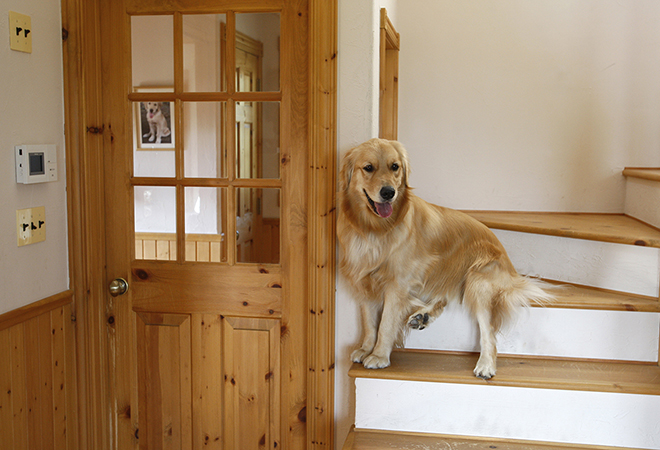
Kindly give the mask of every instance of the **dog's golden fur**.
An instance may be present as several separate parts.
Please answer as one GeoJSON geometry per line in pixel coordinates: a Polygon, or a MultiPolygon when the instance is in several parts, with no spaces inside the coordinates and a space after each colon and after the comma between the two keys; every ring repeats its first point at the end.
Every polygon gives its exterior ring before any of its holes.
{"type": "Polygon", "coordinates": [[[361,346],[352,353],[351,359],[369,368],[388,367],[393,346],[402,346],[405,329],[423,329],[439,316],[448,302],[455,301],[464,304],[479,324],[481,353],[474,371],[476,376],[487,379],[496,374],[496,333],[516,307],[526,305],[530,300],[549,301],[552,297],[534,281],[519,275],[514,268],[502,245],[488,228],[464,213],[431,204],[414,195],[408,183],[410,169],[406,150],[399,142],[373,139],[350,150],[341,161],[338,204],[339,212],[337,231],[342,253],[340,267],[360,303],[363,336],[361,346]]]}

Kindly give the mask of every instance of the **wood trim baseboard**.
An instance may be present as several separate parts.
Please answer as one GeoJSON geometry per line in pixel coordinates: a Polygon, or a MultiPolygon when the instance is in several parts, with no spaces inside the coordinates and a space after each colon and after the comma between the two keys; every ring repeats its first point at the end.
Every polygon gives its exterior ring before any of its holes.
{"type": "Polygon", "coordinates": [[[65,305],[70,304],[73,300],[73,290],[67,290],[62,292],[35,302],[2,314],[0,316],[0,331],[38,316],[44,313],[65,305]]]}

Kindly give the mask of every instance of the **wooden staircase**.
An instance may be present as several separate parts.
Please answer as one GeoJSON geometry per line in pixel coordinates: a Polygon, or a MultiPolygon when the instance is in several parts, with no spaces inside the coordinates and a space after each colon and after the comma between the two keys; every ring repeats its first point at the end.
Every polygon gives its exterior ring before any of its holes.
{"type": "MultiPolygon", "coordinates": [[[[401,449],[539,449],[559,448],[582,449],[637,448],[660,449],[660,368],[658,361],[660,334],[660,229],[645,223],[636,216],[620,214],[569,214],[472,211],[468,213],[491,228],[502,241],[519,272],[551,279],[561,286],[554,304],[530,308],[500,338],[497,376],[486,382],[471,374],[478,357],[478,333],[465,312],[448,310],[427,330],[411,333],[404,350],[393,351],[390,368],[371,371],[355,363],[349,372],[356,385],[356,423],[343,446],[344,450],[401,449]]],[[[643,185],[645,198],[657,194],[660,205],[660,170],[643,170],[643,185]]],[[[639,173],[626,169],[629,180],[639,173]]],[[[657,220],[645,211],[645,221],[657,220]]]]}

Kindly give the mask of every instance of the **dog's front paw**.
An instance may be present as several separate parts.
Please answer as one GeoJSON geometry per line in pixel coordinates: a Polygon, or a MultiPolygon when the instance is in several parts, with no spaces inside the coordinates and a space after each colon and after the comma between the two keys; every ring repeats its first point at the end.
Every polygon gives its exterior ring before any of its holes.
{"type": "Polygon", "coordinates": [[[390,365],[390,361],[389,357],[384,357],[378,356],[374,354],[371,354],[363,360],[363,366],[368,369],[378,369],[387,367],[390,365]]]}
{"type": "Polygon", "coordinates": [[[358,348],[352,352],[350,357],[352,362],[358,363],[362,363],[365,358],[370,354],[370,351],[365,350],[361,348],[358,348]]]}
{"type": "Polygon", "coordinates": [[[409,317],[407,324],[411,329],[421,330],[425,329],[429,322],[430,317],[428,313],[415,313],[409,317]]]}
{"type": "Polygon", "coordinates": [[[490,379],[496,375],[496,366],[494,362],[488,362],[482,361],[482,358],[480,358],[474,370],[474,373],[476,377],[486,380],[490,379]]]}

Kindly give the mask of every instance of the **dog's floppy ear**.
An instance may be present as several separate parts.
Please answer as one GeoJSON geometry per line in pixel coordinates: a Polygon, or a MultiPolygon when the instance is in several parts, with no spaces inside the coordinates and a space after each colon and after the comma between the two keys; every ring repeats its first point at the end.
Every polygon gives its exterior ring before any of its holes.
{"type": "Polygon", "coordinates": [[[390,141],[391,145],[395,148],[398,153],[401,160],[403,173],[403,180],[404,186],[409,187],[408,181],[410,173],[410,164],[409,164],[407,151],[401,143],[397,141],[390,141]]]}
{"type": "Polygon", "coordinates": [[[342,158],[340,170],[339,175],[339,191],[346,191],[348,188],[353,174],[355,161],[355,147],[346,153],[342,158]]]}

